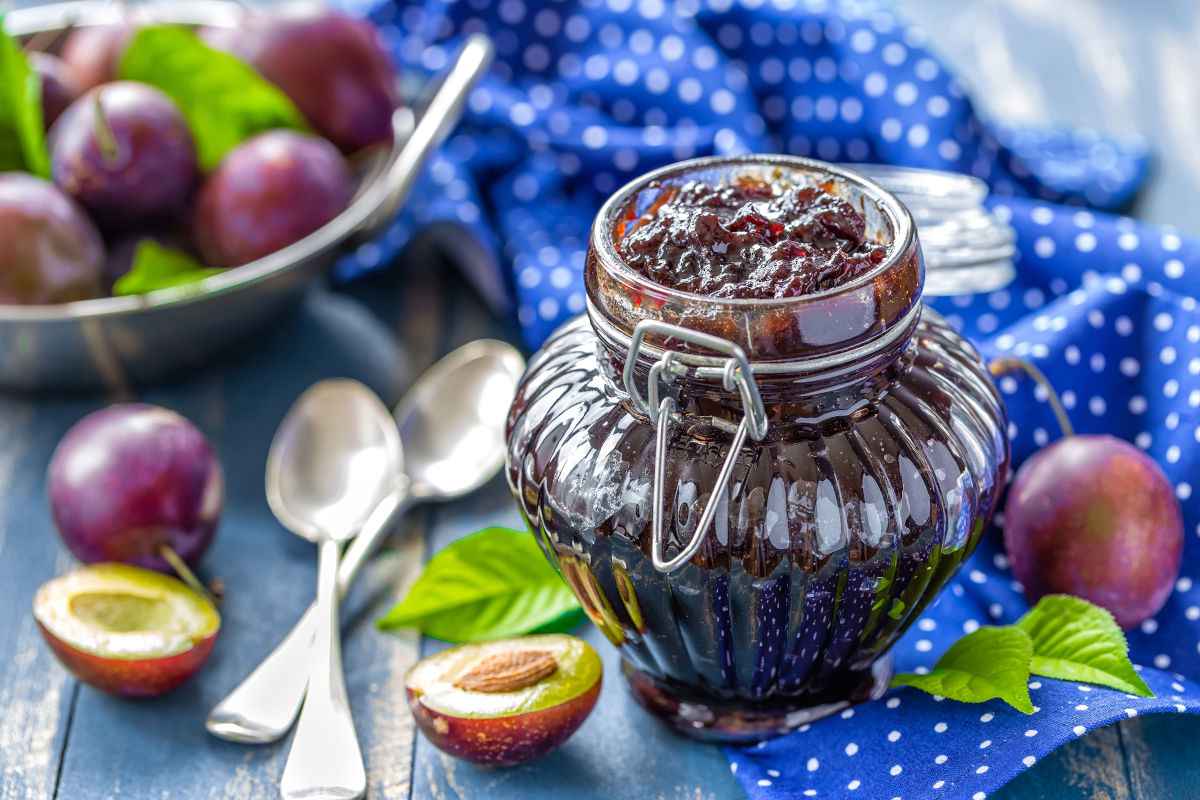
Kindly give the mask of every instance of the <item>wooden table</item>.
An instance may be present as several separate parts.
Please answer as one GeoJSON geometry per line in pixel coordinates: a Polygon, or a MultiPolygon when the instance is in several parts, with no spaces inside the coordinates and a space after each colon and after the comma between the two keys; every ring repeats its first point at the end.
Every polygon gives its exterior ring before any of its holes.
{"type": "MultiPolygon", "coordinates": [[[[285,532],[272,518],[263,497],[263,469],[270,437],[290,403],[308,384],[328,376],[356,376],[394,403],[412,375],[455,346],[478,336],[516,337],[511,325],[494,320],[435,252],[417,251],[399,269],[337,293],[317,289],[292,316],[271,325],[259,342],[194,375],[141,393],[138,398],[179,409],[210,435],[225,465],[228,490],[226,517],[202,571],[226,583],[222,637],[206,670],[178,692],[156,701],[125,703],[78,685],[52,660],[27,610],[38,584],[73,565],[54,532],[44,496],[44,473],[54,445],[74,420],[118,397],[0,397],[0,591],[9,612],[0,617],[0,800],[127,798],[272,798],[287,754],[286,745],[248,748],[217,741],[203,731],[203,714],[271,648],[313,593],[315,549],[285,532]]],[[[519,524],[507,490],[499,479],[467,501],[412,511],[345,605],[345,656],[350,693],[368,765],[373,797],[487,800],[558,798],[701,800],[742,796],[719,750],[674,737],[636,708],[619,683],[612,647],[598,643],[610,677],[596,712],[565,748],[537,764],[506,771],[484,771],[444,757],[413,733],[401,690],[403,671],[429,643],[377,632],[370,623],[402,593],[425,553],[485,524],[519,524]]],[[[1030,0],[1020,3],[908,0],[909,9],[994,111],[1152,136],[1164,160],[1139,214],[1190,230],[1200,164],[1195,154],[1200,98],[1195,91],[1197,11],[1190,1],[1077,3],[1030,0]]],[[[1200,765],[1194,756],[1200,720],[1166,716],[1139,718],[1096,732],[1049,757],[999,793],[1006,800],[1092,798],[1160,800],[1200,796],[1200,765]]]]}

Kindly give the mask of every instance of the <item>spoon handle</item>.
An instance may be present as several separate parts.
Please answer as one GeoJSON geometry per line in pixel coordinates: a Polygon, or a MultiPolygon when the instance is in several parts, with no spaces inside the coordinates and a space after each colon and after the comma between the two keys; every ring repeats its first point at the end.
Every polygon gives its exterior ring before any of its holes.
{"type": "Polygon", "coordinates": [[[281,795],[286,800],[351,800],[362,797],[366,790],[366,774],[344,682],[338,626],[339,587],[338,582],[339,542],[326,537],[320,542],[316,610],[316,627],[307,692],[280,785],[281,795]]]}
{"type": "MultiPolygon", "coordinates": [[[[308,677],[309,656],[316,624],[316,605],[308,608],[285,638],[230,694],[211,710],[206,722],[207,731],[219,738],[240,743],[257,744],[273,742],[283,737],[295,721],[304,700],[308,677]]],[[[338,569],[338,590],[344,595],[365,563],[413,501],[406,479],[374,509],[360,533],[347,548],[338,569]]]]}

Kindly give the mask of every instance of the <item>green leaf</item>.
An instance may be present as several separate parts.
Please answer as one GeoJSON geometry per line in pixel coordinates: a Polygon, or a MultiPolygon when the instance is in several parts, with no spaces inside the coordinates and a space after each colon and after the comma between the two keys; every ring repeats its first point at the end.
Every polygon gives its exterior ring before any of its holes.
{"type": "Polygon", "coordinates": [[[404,599],[376,623],[382,629],[417,628],[429,636],[456,643],[483,641],[534,632],[569,630],[583,621],[582,611],[570,589],[546,559],[532,535],[503,528],[488,528],[456,541],[434,555],[404,599]]]}
{"type": "Polygon", "coordinates": [[[175,287],[191,284],[220,273],[225,270],[204,267],[185,253],[162,246],[149,238],[138,243],[131,269],[114,284],[114,294],[120,296],[142,294],[160,289],[175,287]]]}
{"type": "Polygon", "coordinates": [[[209,47],[191,30],[173,24],[142,27],[133,38],[121,60],[119,72],[122,79],[138,81],[155,86],[173,99],[187,120],[195,141],[200,165],[205,172],[214,169],[229,151],[256,134],[277,128],[308,129],[303,116],[283,92],[259,75],[253,68],[232,55],[209,47]]]}
{"type": "Polygon", "coordinates": [[[0,15],[0,171],[22,170],[46,179],[50,179],[50,163],[43,125],[41,79],[30,65],[19,42],[3,30],[3,15],[0,15]]]}
{"type": "Polygon", "coordinates": [[[1028,634],[1033,644],[1032,673],[1045,677],[1096,684],[1143,697],[1152,697],[1153,693],[1137,673],[1129,659],[1125,636],[1109,612],[1080,598],[1068,595],[1046,595],[1015,624],[1028,634]]]}
{"type": "Polygon", "coordinates": [[[961,638],[950,647],[928,674],[901,673],[893,677],[892,686],[907,686],[962,702],[977,703],[999,698],[1023,713],[1030,714],[1034,711],[1028,689],[1033,643],[1026,631],[1013,627],[983,627],[961,638]]]}

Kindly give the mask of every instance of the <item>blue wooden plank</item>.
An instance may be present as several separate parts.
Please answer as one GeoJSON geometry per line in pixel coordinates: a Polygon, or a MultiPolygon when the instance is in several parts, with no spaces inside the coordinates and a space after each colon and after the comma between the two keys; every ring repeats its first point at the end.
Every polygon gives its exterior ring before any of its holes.
{"type": "Polygon", "coordinates": [[[1108,726],[1057,750],[1038,764],[1023,773],[992,796],[997,800],[1121,800],[1142,797],[1131,792],[1123,758],[1118,726],[1108,726]]]}
{"type": "Polygon", "coordinates": [[[1144,716],[1123,723],[1120,729],[1133,796],[1137,798],[1200,798],[1200,767],[1196,765],[1197,743],[1200,739],[1200,720],[1190,716],[1167,715],[1144,716]]]}
{"type": "Polygon", "coordinates": [[[69,563],[50,525],[42,485],[50,450],[62,432],[61,417],[77,415],[87,405],[73,401],[46,403],[51,414],[36,413],[28,399],[0,397],[0,580],[6,613],[0,615],[0,800],[49,797],[53,791],[74,698],[74,683],[59,669],[43,643],[30,611],[32,599],[39,584],[69,563]]]}

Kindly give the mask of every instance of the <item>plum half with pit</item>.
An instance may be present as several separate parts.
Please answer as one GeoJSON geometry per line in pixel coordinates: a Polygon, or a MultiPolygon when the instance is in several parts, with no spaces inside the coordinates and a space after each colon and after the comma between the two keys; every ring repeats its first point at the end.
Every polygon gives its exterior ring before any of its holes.
{"type": "Polygon", "coordinates": [[[215,535],[223,503],[224,487],[222,469],[206,437],[189,421],[171,410],[147,404],[117,404],[85,416],[66,433],[51,458],[48,475],[48,491],[53,518],[67,547],[84,563],[121,562],[166,572],[176,569],[175,555],[192,566],[198,562],[215,535]]]}
{"type": "Polygon", "coordinates": [[[509,766],[524,763],[549,753],[569,738],[587,718],[597,701],[602,679],[602,663],[592,647],[578,638],[560,634],[548,634],[458,646],[421,660],[406,675],[406,696],[419,728],[437,748],[456,757],[484,765],[509,766]]]}
{"type": "Polygon", "coordinates": [[[197,155],[194,141],[184,117],[171,99],[153,87],[133,82],[117,82],[92,89],[69,107],[51,129],[49,133],[53,180],[79,201],[106,230],[122,230],[171,220],[182,215],[198,179],[197,155]]]}
{"type": "Polygon", "coordinates": [[[104,246],[99,233],[82,209],[56,186],[28,174],[12,172],[0,175],[0,304],[38,305],[63,303],[100,297],[103,293],[104,246]]]}
{"type": "Polygon", "coordinates": [[[277,14],[249,13],[239,33],[215,32],[202,34],[212,46],[227,50],[250,62],[262,75],[284,91],[318,132],[348,154],[372,145],[392,141],[391,116],[399,102],[394,67],[375,28],[370,23],[336,11],[317,8],[304,8],[277,14]]]}
{"type": "Polygon", "coordinates": [[[1152,616],[1165,604],[1179,573],[1184,536],[1181,511],[1172,486],[1156,463],[1139,449],[1110,435],[1072,435],[1061,439],[1033,455],[1020,467],[1009,490],[1004,523],[1004,540],[1014,575],[1020,581],[1030,602],[1050,593],[1072,594],[1108,609],[1123,628],[1130,628],[1152,616]]]}
{"type": "Polygon", "coordinates": [[[67,108],[81,95],[82,91],[70,67],[56,56],[42,52],[33,52],[28,54],[30,66],[38,75],[41,81],[43,124],[48,130],[67,108]]]}
{"type": "Polygon", "coordinates": [[[267,132],[251,139],[230,152],[200,189],[193,223],[195,243],[208,266],[233,267],[248,263],[292,244],[325,225],[348,206],[354,189],[353,178],[342,155],[327,140],[283,130],[267,132]]]}
{"type": "Polygon", "coordinates": [[[127,697],[153,697],[174,689],[198,671],[211,653],[220,627],[220,616],[210,601],[175,578],[125,564],[96,564],[78,569],[45,583],[34,597],[33,612],[41,632],[60,662],[79,680],[105,692],[127,697]]]}

